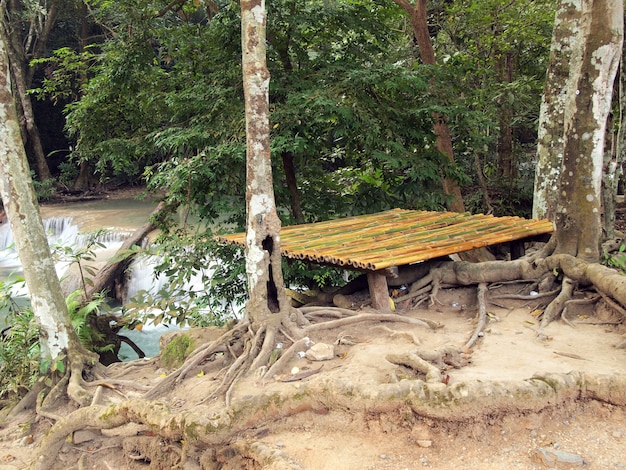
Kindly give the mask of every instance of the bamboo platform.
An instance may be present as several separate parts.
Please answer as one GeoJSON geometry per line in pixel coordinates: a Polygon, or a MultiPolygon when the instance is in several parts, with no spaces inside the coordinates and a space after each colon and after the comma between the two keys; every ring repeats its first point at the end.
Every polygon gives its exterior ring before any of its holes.
{"type": "MultiPolygon", "coordinates": [[[[280,237],[281,252],[284,257],[364,271],[369,275],[377,273],[384,277],[383,269],[415,263],[439,257],[553,232],[553,223],[547,220],[527,219],[512,216],[496,217],[490,215],[446,212],[417,211],[394,209],[389,211],[322,222],[282,227],[280,237]]],[[[245,247],[245,233],[218,236],[219,241],[245,247]]],[[[374,283],[380,284],[381,280],[371,275],[370,292],[374,283]]]]}

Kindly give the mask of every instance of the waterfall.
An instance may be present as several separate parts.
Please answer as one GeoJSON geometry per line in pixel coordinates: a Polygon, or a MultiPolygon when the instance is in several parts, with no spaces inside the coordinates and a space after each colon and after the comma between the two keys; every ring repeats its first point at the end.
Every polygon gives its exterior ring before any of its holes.
{"type": "MultiPolygon", "coordinates": [[[[85,246],[89,239],[89,234],[81,233],[78,226],[72,217],[51,217],[42,220],[50,247],[70,247],[75,250],[85,246]]],[[[5,278],[12,274],[21,274],[21,265],[14,244],[14,240],[9,223],[0,225],[0,279],[5,278]]],[[[95,241],[103,244],[104,248],[96,248],[94,252],[104,254],[117,249],[130,234],[129,232],[122,232],[104,231],[96,237],[95,241]]],[[[56,264],[57,273],[60,277],[67,271],[68,262],[60,262],[56,264]]]]}

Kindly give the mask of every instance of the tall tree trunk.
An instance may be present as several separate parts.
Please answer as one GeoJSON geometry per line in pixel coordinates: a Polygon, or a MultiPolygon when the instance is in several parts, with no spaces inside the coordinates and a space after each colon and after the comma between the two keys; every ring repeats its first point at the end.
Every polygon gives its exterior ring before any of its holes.
{"type": "MultiPolygon", "coordinates": [[[[499,113],[499,133],[497,145],[498,167],[498,173],[500,177],[510,185],[516,175],[513,153],[513,143],[511,123],[513,115],[511,106],[508,102],[508,99],[503,99],[498,103],[499,113]]],[[[501,82],[511,84],[513,77],[513,59],[510,53],[500,55],[497,66],[501,82]]]]}
{"type": "Polygon", "coordinates": [[[590,262],[598,262],[600,255],[601,227],[601,182],[607,119],[611,108],[613,85],[621,55],[623,38],[623,0],[582,0],[580,25],[574,29],[576,41],[574,45],[564,116],[564,149],[556,218],[557,253],[569,254],[590,262]]]}
{"type": "MultiPolygon", "coordinates": [[[[436,65],[436,60],[434,51],[428,28],[427,11],[427,0],[417,0],[414,7],[406,0],[393,0],[397,5],[408,14],[412,25],[414,34],[417,40],[420,53],[420,57],[423,63],[429,65],[436,65]]],[[[434,132],[437,138],[436,144],[439,151],[443,153],[451,163],[455,161],[450,131],[445,116],[439,113],[433,113],[434,125],[434,132]]],[[[460,189],[456,181],[444,177],[443,184],[444,193],[449,196],[448,209],[455,212],[464,212],[465,209],[460,189]]]]}
{"type": "Polygon", "coordinates": [[[16,26],[12,26],[4,15],[0,20],[2,24],[3,34],[7,41],[6,48],[6,52],[11,64],[11,74],[13,78],[18,92],[19,102],[23,113],[29,146],[33,153],[32,157],[35,161],[39,180],[44,181],[51,178],[51,174],[43,148],[38,128],[36,124],[31,97],[28,93],[29,84],[27,81],[27,75],[28,63],[23,48],[21,39],[16,31],[20,31],[16,26]]]}
{"type": "Polygon", "coordinates": [[[538,134],[537,162],[534,186],[534,196],[532,217],[537,218],[543,218],[554,221],[556,217],[559,183],[563,158],[564,138],[563,130],[568,81],[570,74],[570,62],[572,58],[574,45],[576,41],[576,33],[581,21],[581,0],[575,0],[571,2],[560,2],[556,12],[549,61],[540,110],[538,134]]]}
{"type": "Polygon", "coordinates": [[[26,156],[21,138],[14,99],[11,92],[9,67],[6,38],[3,34],[0,38],[0,125],[0,192],[14,237],[17,251],[24,271],[24,275],[30,295],[32,309],[41,329],[40,340],[41,353],[44,360],[56,361],[72,351],[83,351],[71,325],[65,301],[50,252],[34,191],[26,156]]]}
{"type": "Polygon", "coordinates": [[[624,176],[623,171],[623,166],[626,161],[626,46],[623,46],[620,67],[618,91],[619,107],[619,115],[618,132],[615,141],[615,151],[616,173],[614,177],[614,182],[616,186],[616,196],[620,188],[620,182],[624,176]]]}
{"type": "Polygon", "coordinates": [[[268,93],[270,77],[266,62],[266,17],[264,0],[241,0],[242,24],[242,58],[246,121],[247,149],[247,169],[246,192],[247,225],[246,240],[246,268],[249,292],[249,300],[246,306],[246,314],[255,328],[270,324],[277,326],[281,320],[280,312],[288,311],[288,303],[285,291],[281,264],[280,237],[281,223],[276,210],[274,197],[270,151],[269,101],[268,93]]]}

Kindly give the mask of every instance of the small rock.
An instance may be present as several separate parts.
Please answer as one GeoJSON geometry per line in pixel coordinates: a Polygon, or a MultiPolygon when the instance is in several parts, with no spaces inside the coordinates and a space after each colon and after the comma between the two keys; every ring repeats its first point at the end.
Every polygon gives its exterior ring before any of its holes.
{"type": "Polygon", "coordinates": [[[329,360],[334,358],[334,349],[333,345],[322,343],[316,343],[310,348],[306,351],[306,358],[312,361],[322,361],[329,360]]]}
{"type": "Polygon", "coordinates": [[[387,455],[385,454],[381,454],[380,457],[382,459],[387,459],[387,455]]]}
{"type": "Polygon", "coordinates": [[[429,427],[423,424],[415,424],[411,430],[411,438],[416,441],[421,440],[428,440],[432,439],[431,432],[429,427]]]}
{"type": "Polygon", "coordinates": [[[428,439],[419,439],[418,441],[417,439],[417,444],[419,447],[428,448],[432,446],[432,440],[428,439]]]}
{"type": "Polygon", "coordinates": [[[278,441],[276,444],[276,448],[277,447],[281,448],[285,446],[285,445],[282,441],[278,441]]]}
{"type": "Polygon", "coordinates": [[[586,464],[586,461],[579,455],[548,447],[539,447],[535,449],[535,454],[539,461],[548,467],[558,467],[559,464],[563,464],[570,467],[575,466],[582,466],[586,464]]]}

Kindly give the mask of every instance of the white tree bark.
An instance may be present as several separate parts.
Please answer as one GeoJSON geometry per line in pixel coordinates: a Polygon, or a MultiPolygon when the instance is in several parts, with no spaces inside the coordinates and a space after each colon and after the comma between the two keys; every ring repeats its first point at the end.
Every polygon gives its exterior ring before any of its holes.
{"type": "Polygon", "coordinates": [[[25,152],[22,141],[13,97],[11,92],[10,75],[6,50],[6,38],[0,36],[0,193],[13,234],[16,248],[22,264],[34,314],[40,326],[40,343],[43,360],[55,360],[68,350],[71,341],[76,338],[70,323],[69,316],[48,244],[35,195],[25,152]]]}
{"type": "Polygon", "coordinates": [[[602,196],[601,184],[607,121],[611,106],[614,81],[621,56],[623,37],[623,0],[582,0],[581,5],[581,21],[574,35],[577,39],[573,49],[564,115],[563,164],[561,172],[556,217],[557,252],[576,256],[590,262],[598,262],[600,255],[602,196]]]}
{"type": "Polygon", "coordinates": [[[269,96],[270,75],[266,63],[266,13],[264,0],[241,0],[242,24],[242,61],[246,119],[247,149],[247,179],[246,183],[247,217],[246,248],[246,268],[249,292],[249,299],[246,310],[247,314],[253,323],[265,324],[272,315],[287,307],[282,274],[280,247],[280,231],[281,223],[275,207],[270,149],[269,96]]]}
{"type": "Polygon", "coordinates": [[[532,217],[555,220],[557,200],[563,155],[564,138],[563,134],[564,116],[570,72],[570,64],[582,14],[582,0],[561,1],[556,12],[550,53],[550,57],[542,99],[540,111],[538,133],[537,158],[532,217]]]}

